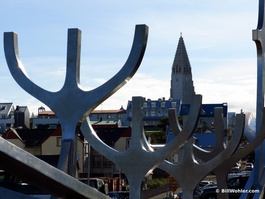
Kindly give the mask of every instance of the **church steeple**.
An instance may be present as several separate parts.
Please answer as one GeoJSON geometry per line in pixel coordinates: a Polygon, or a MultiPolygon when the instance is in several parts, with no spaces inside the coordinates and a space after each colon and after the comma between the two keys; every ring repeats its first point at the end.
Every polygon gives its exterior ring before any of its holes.
{"type": "Polygon", "coordinates": [[[189,105],[191,99],[194,94],[194,90],[192,78],[191,67],[188,56],[183,38],[181,33],[178,44],[175,56],[172,67],[171,80],[171,84],[170,97],[175,100],[181,100],[183,104],[184,103],[188,103],[189,105]]]}
{"type": "Polygon", "coordinates": [[[187,74],[191,74],[191,67],[188,56],[184,42],[182,35],[181,33],[181,36],[180,36],[176,52],[172,68],[172,73],[178,73],[187,74]]]}

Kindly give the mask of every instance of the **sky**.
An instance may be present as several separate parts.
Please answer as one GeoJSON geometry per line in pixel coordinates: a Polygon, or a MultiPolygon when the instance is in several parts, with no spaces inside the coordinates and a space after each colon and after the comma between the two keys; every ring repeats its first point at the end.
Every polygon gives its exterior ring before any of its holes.
{"type": "MultiPolygon", "coordinates": [[[[258,0],[225,0],[221,1],[205,0],[148,0],[144,1],[140,0],[127,1],[123,0],[94,1],[90,0],[61,1],[54,0],[0,0],[0,30],[2,38],[4,32],[16,32],[18,36],[19,55],[29,78],[38,85],[47,90],[54,91],[59,91],[64,82],[66,67],[67,28],[79,28],[82,32],[81,61],[81,85],[84,90],[91,90],[103,84],[120,70],[128,57],[131,47],[134,34],[135,24],[146,24],[149,28],[148,42],[144,57],[139,69],[134,76],[126,85],[97,107],[97,109],[118,109],[122,106],[126,108],[128,100],[132,100],[132,96],[141,96],[155,100],[162,97],[169,98],[170,90],[171,69],[180,35],[183,36],[192,69],[193,80],[196,94],[203,94],[203,103],[228,103],[228,112],[255,112],[256,106],[256,70],[257,66],[256,51],[256,46],[252,39],[252,30],[257,28],[258,12],[258,0]]],[[[12,102],[16,105],[28,106],[31,113],[36,114],[38,107],[43,106],[48,110],[47,106],[24,91],[13,79],[6,64],[3,46],[3,39],[0,39],[0,88],[1,92],[0,102],[12,102]]]]}

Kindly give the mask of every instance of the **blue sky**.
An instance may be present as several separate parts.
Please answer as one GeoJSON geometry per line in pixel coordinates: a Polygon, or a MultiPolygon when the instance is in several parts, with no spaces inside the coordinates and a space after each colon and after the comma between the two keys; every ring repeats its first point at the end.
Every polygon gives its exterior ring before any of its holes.
{"type": "MultiPolygon", "coordinates": [[[[124,64],[130,51],[136,23],[149,25],[149,35],[147,47],[143,61],[135,76],[120,90],[101,105],[97,109],[119,109],[122,104],[125,108],[132,96],[142,96],[147,98],[156,99],[163,97],[169,98],[171,68],[180,34],[182,33],[192,68],[193,78],[196,94],[203,94],[203,103],[228,103],[229,111],[238,112],[242,109],[246,112],[255,112],[256,100],[256,47],[252,39],[252,30],[257,27],[258,0],[225,0],[221,1],[203,0],[148,0],[144,1],[136,0],[132,1],[116,0],[101,1],[81,0],[72,1],[68,0],[63,1],[53,0],[40,1],[36,0],[0,0],[1,22],[0,29],[1,33],[12,31],[18,33],[20,57],[29,77],[37,84],[48,90],[55,91],[60,89],[63,84],[65,75],[66,59],[67,28],[78,28],[82,30],[81,77],[81,85],[86,90],[92,89],[102,84],[114,75],[124,64]]],[[[28,105],[31,112],[36,113],[39,106],[44,105],[21,89],[12,78],[5,61],[3,47],[0,51],[0,87],[1,93],[0,102],[12,102],[16,105],[28,105]]],[[[3,39],[0,39],[0,45],[3,46],[3,39]]]]}

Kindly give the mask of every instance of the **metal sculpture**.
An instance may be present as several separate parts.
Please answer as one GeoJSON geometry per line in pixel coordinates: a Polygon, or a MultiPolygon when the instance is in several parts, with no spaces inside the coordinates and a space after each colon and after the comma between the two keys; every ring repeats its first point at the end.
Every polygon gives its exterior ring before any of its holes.
{"type": "Polygon", "coordinates": [[[148,28],[144,25],[137,25],[136,28],[133,44],[129,57],[121,70],[113,77],[105,83],[94,90],[88,91],[83,91],[79,86],[79,82],[81,38],[81,31],[77,29],[68,29],[67,66],[65,82],[61,90],[54,92],[47,91],[32,82],[26,75],[23,70],[23,66],[19,58],[17,40],[17,36],[14,32],[4,33],[4,47],[6,59],[9,69],[13,77],[22,88],[30,94],[44,103],[52,109],[56,114],[62,126],[62,147],[59,161],[58,168],[74,176],[76,175],[76,129],[90,113],[91,111],[125,84],[136,72],[141,62],[145,51],[148,33],[148,28]]]}
{"type": "MultiPolygon", "coordinates": [[[[110,199],[107,196],[99,192],[95,189],[79,181],[71,176],[41,160],[18,147],[12,144],[1,137],[0,138],[0,168],[5,170],[17,176],[42,190],[55,196],[60,198],[69,199],[110,199]]],[[[22,198],[21,195],[16,196],[17,194],[11,191],[9,193],[6,189],[7,194],[6,195],[1,192],[0,198],[22,198]]],[[[24,195],[23,198],[30,198],[32,197],[24,195]]]]}
{"type": "MultiPolygon", "coordinates": [[[[183,150],[183,157],[179,163],[173,163],[165,160],[159,167],[171,175],[180,185],[182,189],[185,199],[192,199],[196,187],[201,180],[214,169],[229,157],[236,149],[238,145],[243,132],[244,116],[243,114],[237,114],[236,119],[236,124],[235,133],[228,147],[208,161],[201,163],[199,163],[195,160],[193,152],[193,143],[194,145],[193,137],[190,138],[188,142],[184,145],[183,150]],[[186,177],[191,176],[193,177],[186,177]]],[[[222,109],[215,109],[215,126],[220,132],[223,126],[222,113],[222,109]]],[[[171,126],[172,130],[175,135],[178,135],[180,131],[179,127],[171,126]]]]}
{"type": "MultiPolygon", "coordinates": [[[[179,127],[176,111],[172,110],[168,111],[171,126],[177,137],[163,148],[153,151],[145,138],[143,128],[143,101],[142,97],[133,97],[132,135],[130,146],[125,152],[119,152],[108,146],[99,139],[93,129],[87,117],[93,109],[123,86],[136,72],[141,62],[145,51],[148,33],[148,28],[144,25],[137,25],[131,52],[123,68],[107,82],[92,91],[84,91],[79,87],[81,39],[81,31],[77,29],[68,29],[67,64],[66,77],[62,89],[56,92],[50,92],[33,83],[24,72],[18,53],[17,35],[12,32],[4,34],[4,47],[6,60],[10,71],[13,77],[24,90],[50,107],[56,114],[62,125],[62,148],[57,169],[13,145],[0,137],[0,167],[51,193],[56,197],[84,199],[93,198],[103,199],[108,197],[71,177],[76,175],[76,129],[81,128],[84,135],[92,147],[119,166],[128,178],[130,186],[130,199],[141,198],[141,183],[143,178],[158,165],[173,176],[180,183],[186,199],[193,198],[193,192],[199,181],[212,170],[216,173],[219,186],[224,187],[228,170],[234,165],[237,160],[243,157],[263,141],[259,148],[255,148],[255,165],[246,187],[250,189],[259,189],[260,193],[253,195],[255,199],[264,197],[265,187],[265,144],[264,139],[265,121],[264,117],[265,69],[265,61],[263,48],[265,40],[264,25],[265,15],[264,11],[265,5],[264,0],[259,0],[259,16],[257,29],[253,31],[253,39],[256,43],[258,60],[257,95],[257,112],[256,135],[249,131],[245,133],[251,142],[244,149],[236,150],[241,136],[244,119],[242,114],[237,115],[237,123],[236,132],[227,148],[222,146],[222,123],[221,112],[216,109],[215,122],[218,137],[217,148],[211,152],[206,152],[197,147],[194,147],[193,140],[191,136],[196,124],[201,103],[201,96],[194,97],[189,116],[185,121],[183,130],[179,127]],[[177,165],[164,160],[181,148],[182,146],[185,157],[177,165]],[[200,164],[194,159],[194,154],[204,162],[200,164]],[[192,178],[187,178],[187,175],[192,175],[192,178]]],[[[222,194],[222,198],[228,197],[222,194]]],[[[241,195],[242,199],[247,195],[241,195]]]]}
{"type": "MultiPolygon", "coordinates": [[[[81,128],[83,134],[93,148],[113,162],[119,166],[125,174],[128,179],[130,188],[130,199],[141,198],[141,184],[144,177],[156,167],[166,158],[171,155],[182,147],[193,132],[196,125],[200,109],[201,103],[201,95],[197,95],[193,98],[192,102],[189,115],[187,122],[182,131],[179,131],[178,136],[164,147],[155,151],[148,145],[146,139],[144,135],[143,126],[143,97],[133,97],[132,102],[132,132],[130,144],[129,148],[126,151],[122,152],[117,151],[107,145],[98,138],[90,123],[88,118],[83,124],[81,128]]],[[[172,126],[178,126],[178,121],[176,111],[172,109],[168,111],[170,122],[172,126]]]]}
{"type": "MultiPolygon", "coordinates": [[[[257,93],[256,116],[256,132],[259,132],[262,124],[262,116],[263,114],[262,109],[264,105],[265,83],[265,59],[264,54],[265,36],[264,27],[265,15],[264,10],[265,12],[265,5],[264,0],[259,0],[259,5],[258,22],[257,29],[253,30],[252,37],[255,42],[257,50],[257,93]]],[[[256,199],[264,196],[265,194],[265,157],[265,142],[264,140],[260,147],[255,150],[254,176],[252,183],[252,187],[259,190],[261,194],[255,194],[254,198],[256,199]]]]}
{"type": "MultiPolygon", "coordinates": [[[[262,127],[257,135],[258,136],[254,136],[254,132],[249,128],[249,116],[247,113],[246,118],[246,120],[244,129],[244,133],[250,143],[243,148],[238,149],[225,160],[217,167],[213,170],[213,172],[216,176],[217,181],[217,185],[219,190],[228,188],[227,187],[227,176],[231,169],[238,161],[246,156],[258,146],[260,145],[265,138],[264,129],[265,131],[265,118],[263,118],[262,123],[262,127]]],[[[215,149],[211,151],[207,151],[203,150],[195,145],[194,146],[194,156],[206,162],[210,160],[214,157],[216,156],[224,150],[224,146],[223,139],[224,141],[223,133],[224,131],[222,126],[218,126],[220,127],[215,128],[216,138],[216,145],[215,149]]],[[[217,197],[221,199],[227,198],[228,199],[228,194],[219,192],[218,194],[217,192],[217,197]]],[[[251,187],[246,187],[245,190],[251,190],[251,187]]],[[[242,194],[242,197],[246,198],[246,194],[242,194]]],[[[215,117],[215,121],[219,120],[215,117]]],[[[215,115],[216,115],[217,108],[215,111],[215,115]]],[[[263,113],[265,110],[265,108],[263,108],[263,113]]],[[[240,141],[239,139],[238,142],[240,141]]]]}
{"type": "MultiPolygon", "coordinates": [[[[124,85],[136,72],[140,64],[144,54],[146,46],[148,33],[148,27],[144,25],[137,25],[136,27],[134,39],[130,54],[126,62],[121,70],[117,74],[104,84],[94,90],[88,91],[83,91],[79,86],[79,81],[81,38],[81,31],[77,29],[68,29],[68,35],[67,58],[67,66],[65,82],[61,90],[54,92],[47,91],[33,83],[24,73],[23,66],[19,58],[18,49],[17,36],[14,32],[4,33],[4,47],[7,64],[12,75],[19,85],[30,94],[46,104],[48,106],[55,112],[62,126],[62,147],[58,167],[61,170],[73,176],[76,176],[76,128],[79,128],[82,122],[94,108],[124,85]]],[[[14,158],[10,153],[9,156],[13,162],[18,154],[14,154],[14,158]]],[[[22,169],[17,172],[22,175],[26,171],[22,169]]],[[[24,155],[25,160],[30,159],[29,154],[24,155]]],[[[39,164],[41,171],[46,167],[42,164],[39,164]]],[[[27,169],[29,177],[32,172],[27,169]]],[[[45,186],[53,186],[51,184],[45,186]]]]}

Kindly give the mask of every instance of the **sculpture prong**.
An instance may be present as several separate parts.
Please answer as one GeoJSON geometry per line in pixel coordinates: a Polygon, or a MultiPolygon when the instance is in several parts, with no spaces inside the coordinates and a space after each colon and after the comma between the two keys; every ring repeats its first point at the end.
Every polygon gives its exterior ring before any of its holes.
{"type": "Polygon", "coordinates": [[[6,61],[8,65],[11,74],[15,80],[24,90],[38,99],[41,98],[49,93],[49,92],[43,89],[32,82],[27,76],[23,65],[19,57],[18,41],[18,37],[16,33],[12,32],[7,32],[5,33],[4,34],[4,48],[6,61]]]}
{"type": "MultiPolygon", "coordinates": [[[[182,131],[178,134],[174,140],[164,147],[155,151],[150,149],[143,134],[143,110],[142,112],[143,98],[141,97],[133,97],[132,104],[132,134],[129,148],[126,151],[120,152],[117,151],[108,146],[96,137],[93,128],[86,121],[82,124],[81,129],[85,137],[93,148],[113,162],[119,166],[125,174],[128,179],[130,187],[130,199],[140,198],[140,192],[142,180],[145,176],[163,161],[167,157],[171,154],[180,149],[185,143],[192,133],[197,121],[197,119],[201,105],[202,96],[198,95],[199,96],[194,96],[193,103],[190,109],[190,116],[187,121],[185,129],[191,131],[182,131]],[[188,125],[194,125],[189,127],[188,125]]],[[[176,122],[177,117],[173,112],[174,119],[170,120],[176,122]]]]}
{"type": "MultiPolygon", "coordinates": [[[[193,199],[193,193],[198,183],[210,172],[220,164],[232,154],[237,147],[241,138],[243,130],[244,119],[243,114],[238,114],[236,118],[236,128],[235,133],[230,143],[227,148],[222,151],[211,159],[200,164],[195,160],[193,153],[193,138],[190,138],[188,142],[184,145],[183,150],[183,158],[177,163],[173,163],[165,160],[159,167],[168,173],[175,178],[175,180],[179,183],[181,187],[185,198],[189,199],[193,199]],[[187,178],[188,174],[192,176],[192,178],[187,178]]],[[[223,124],[218,124],[217,127],[223,128],[223,124]]],[[[217,119],[221,114],[220,110],[216,112],[218,113],[217,119]]],[[[215,121],[221,123],[223,119],[215,121]]],[[[202,159],[204,158],[198,157],[202,159]]]]}
{"type": "Polygon", "coordinates": [[[148,33],[148,27],[145,25],[137,25],[136,27],[134,39],[131,51],[129,55],[128,59],[120,71],[113,77],[103,85],[91,91],[83,91],[79,86],[80,70],[81,36],[81,31],[77,29],[69,29],[68,32],[67,59],[67,66],[65,82],[61,90],[54,92],[46,91],[32,82],[26,75],[22,69],[23,67],[19,57],[18,50],[17,35],[14,33],[4,33],[4,47],[6,59],[9,69],[14,78],[21,87],[27,92],[50,107],[56,114],[62,126],[62,142],[61,155],[59,161],[59,167],[70,174],[75,176],[76,146],[76,127],[79,126],[92,110],[123,86],[135,73],[139,67],[145,51],[148,33]],[[66,167],[64,164],[70,164],[66,167]],[[69,117],[69,113],[71,113],[71,117],[69,117]],[[68,171],[64,170],[68,167],[68,171]]]}
{"type": "Polygon", "coordinates": [[[179,123],[178,116],[176,110],[177,109],[169,109],[168,112],[169,122],[171,126],[172,130],[172,131],[176,137],[181,131],[181,127],[179,123]]]}
{"type": "Polygon", "coordinates": [[[81,32],[80,30],[75,28],[76,29],[68,29],[68,38],[67,55],[67,59],[66,76],[64,86],[68,87],[78,87],[80,82],[80,63],[81,43],[81,32]]]}

